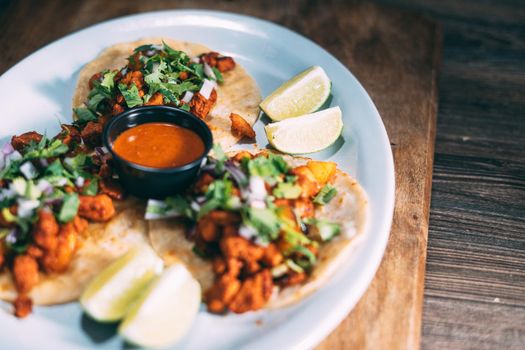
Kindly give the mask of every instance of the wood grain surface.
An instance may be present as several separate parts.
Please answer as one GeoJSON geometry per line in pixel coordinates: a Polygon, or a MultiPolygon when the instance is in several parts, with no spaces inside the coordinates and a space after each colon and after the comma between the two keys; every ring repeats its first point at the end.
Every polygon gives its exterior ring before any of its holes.
{"type": "Polygon", "coordinates": [[[424,271],[424,256],[416,254],[424,251],[427,211],[416,203],[428,198],[429,183],[422,180],[431,165],[432,147],[423,141],[432,139],[432,114],[434,94],[436,28],[431,22],[411,14],[416,11],[438,22],[443,31],[443,54],[439,85],[440,105],[439,109],[431,210],[422,340],[424,349],[520,349],[525,343],[525,162],[524,158],[525,114],[525,9],[522,1],[381,0],[382,7],[348,1],[173,1],[138,2],[124,1],[0,1],[0,74],[38,48],[66,34],[103,20],[142,11],[181,8],[210,8],[252,15],[279,23],[309,37],[324,47],[351,69],[371,95],[379,109],[391,138],[397,169],[398,199],[408,206],[396,209],[393,234],[383,263],[368,292],[348,319],[321,344],[320,348],[418,348],[421,325],[419,316],[421,304],[421,281],[424,271]],[[404,137],[415,135],[417,143],[410,145],[404,137]],[[401,247],[410,253],[408,257],[396,255],[401,247]],[[403,291],[395,290],[401,283],[409,283],[403,291]],[[415,275],[404,276],[409,268],[415,275]],[[404,164],[415,168],[399,168],[404,164]]]}

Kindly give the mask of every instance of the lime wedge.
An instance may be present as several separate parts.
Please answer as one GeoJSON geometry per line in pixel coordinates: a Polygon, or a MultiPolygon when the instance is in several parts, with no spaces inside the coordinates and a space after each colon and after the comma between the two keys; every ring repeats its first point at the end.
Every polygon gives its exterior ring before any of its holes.
{"type": "Polygon", "coordinates": [[[156,348],[169,346],[182,338],[188,331],[198,312],[201,298],[201,290],[199,284],[182,264],[175,264],[166,269],[163,274],[154,281],[132,307],[118,329],[119,334],[130,343],[144,347],[156,348]]]}
{"type": "Polygon", "coordinates": [[[339,107],[334,107],[325,110],[269,124],[264,127],[270,144],[279,151],[291,154],[300,154],[317,152],[326,148],[333,144],[341,134],[343,126],[342,113],[339,107]]]}
{"type": "Polygon", "coordinates": [[[326,102],[330,95],[331,87],[331,82],[322,67],[314,66],[296,75],[278,88],[270,95],[263,100],[259,107],[274,121],[278,121],[298,116],[316,111],[326,102]]]}
{"type": "Polygon", "coordinates": [[[81,295],[80,302],[84,310],[89,316],[98,321],[105,322],[111,322],[119,320],[123,318],[132,303],[141,293],[150,282],[162,271],[163,265],[162,261],[151,248],[145,246],[138,248],[133,248],[121,257],[116,260],[93,279],[81,295]]]}

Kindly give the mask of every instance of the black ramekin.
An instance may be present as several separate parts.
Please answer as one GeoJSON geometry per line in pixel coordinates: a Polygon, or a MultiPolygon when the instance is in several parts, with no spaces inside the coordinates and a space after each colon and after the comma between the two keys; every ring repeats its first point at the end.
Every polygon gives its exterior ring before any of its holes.
{"type": "Polygon", "coordinates": [[[212,134],[208,126],[200,119],[188,112],[177,108],[166,106],[144,106],[131,109],[111,118],[104,128],[103,137],[104,145],[112,155],[114,163],[120,182],[127,192],[138,197],[161,199],[173,194],[179,193],[185,190],[196,178],[204,159],[212,148],[213,142],[212,134]],[[174,124],[191,130],[197,133],[204,142],[205,150],[202,156],[189,164],[171,168],[154,168],[140,165],[123,159],[114,151],[112,146],[115,139],[124,131],[138,125],[153,122],[158,122],[174,124]]]}

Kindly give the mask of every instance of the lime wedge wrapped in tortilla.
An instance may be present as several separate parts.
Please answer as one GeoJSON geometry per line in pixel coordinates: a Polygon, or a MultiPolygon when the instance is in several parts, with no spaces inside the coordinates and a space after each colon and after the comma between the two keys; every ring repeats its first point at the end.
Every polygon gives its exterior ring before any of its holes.
{"type": "Polygon", "coordinates": [[[331,91],[331,82],[326,73],[320,66],[313,66],[290,79],[283,84],[261,102],[260,107],[273,121],[278,121],[314,112],[320,109],[329,98],[331,91]]]}

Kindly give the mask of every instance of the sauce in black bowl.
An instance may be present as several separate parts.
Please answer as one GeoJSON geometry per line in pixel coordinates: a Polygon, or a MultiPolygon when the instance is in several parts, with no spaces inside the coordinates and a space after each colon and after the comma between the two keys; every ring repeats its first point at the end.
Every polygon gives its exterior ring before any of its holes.
{"type": "Polygon", "coordinates": [[[103,135],[103,143],[112,155],[119,180],[128,193],[143,198],[152,198],[161,199],[173,194],[183,192],[196,178],[203,161],[211,149],[214,141],[210,130],[204,122],[190,113],[177,108],[166,106],[145,106],[128,110],[113,118],[106,124],[103,135]]]}

